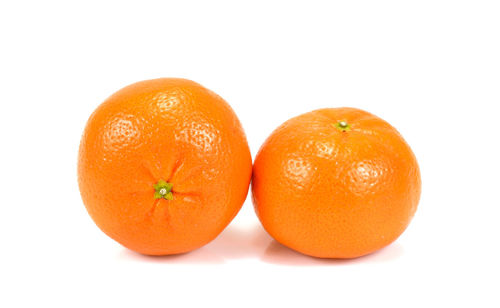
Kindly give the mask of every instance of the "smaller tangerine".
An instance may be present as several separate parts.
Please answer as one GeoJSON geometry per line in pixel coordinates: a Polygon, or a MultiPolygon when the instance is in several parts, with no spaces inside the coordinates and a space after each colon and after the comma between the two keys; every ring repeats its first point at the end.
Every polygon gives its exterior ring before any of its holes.
{"type": "Polygon", "coordinates": [[[399,132],[387,122],[367,112],[352,108],[331,108],[312,111],[288,120],[280,126],[268,137],[257,154],[253,168],[252,195],[256,213],[267,232],[279,242],[304,254],[325,258],[353,258],[371,253],[391,243],[407,228],[417,208],[421,191],[420,171],[414,154],[399,132]]]}

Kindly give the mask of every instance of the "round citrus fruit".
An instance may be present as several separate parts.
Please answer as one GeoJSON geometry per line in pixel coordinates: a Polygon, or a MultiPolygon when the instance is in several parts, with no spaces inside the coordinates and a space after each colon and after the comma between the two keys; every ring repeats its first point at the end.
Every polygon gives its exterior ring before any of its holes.
{"type": "Polygon", "coordinates": [[[373,252],[393,242],[407,227],[416,210],[421,190],[420,174],[416,159],[410,148],[396,129],[383,120],[367,112],[351,108],[336,108],[312,111],[289,120],[275,130],[262,146],[256,157],[253,170],[252,194],[256,212],[265,229],[279,242],[304,254],[326,258],[353,258],[373,252]]]}
{"type": "Polygon", "coordinates": [[[240,209],[247,195],[251,174],[251,156],[244,132],[237,117],[229,105],[219,96],[195,82],[183,79],[163,78],[135,83],[116,92],[97,108],[88,121],[81,141],[78,162],[78,180],[82,198],[88,212],[100,229],[125,247],[144,254],[159,255],[182,253],[198,248],[215,238],[228,224],[240,209]]]}

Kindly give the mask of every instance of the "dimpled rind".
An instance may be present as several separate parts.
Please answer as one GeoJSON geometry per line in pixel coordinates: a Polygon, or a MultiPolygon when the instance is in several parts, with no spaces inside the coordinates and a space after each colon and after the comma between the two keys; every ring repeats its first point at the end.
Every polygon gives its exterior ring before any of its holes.
{"type": "Polygon", "coordinates": [[[238,119],[229,105],[220,96],[192,81],[174,78],[162,78],[139,82],[126,87],[115,93],[97,108],[88,121],[81,140],[78,162],[78,180],[82,198],[88,212],[100,229],[124,246],[143,254],[162,255],[186,252],[198,248],[212,240],[223,230],[239,211],[247,195],[251,174],[251,157],[245,135],[238,119]],[[160,183],[171,183],[171,193],[165,198],[155,198],[155,184],[160,183]]]}
{"type": "Polygon", "coordinates": [[[316,110],[290,119],[275,130],[264,143],[256,157],[253,170],[252,197],[257,215],[268,233],[281,243],[293,249],[308,255],[326,258],[353,258],[368,254],[393,242],[406,228],[414,215],[420,198],[421,186],[420,172],[415,156],[400,134],[387,122],[367,112],[352,108],[332,108],[316,110]],[[338,122],[347,121],[349,130],[339,129],[338,122]]]}

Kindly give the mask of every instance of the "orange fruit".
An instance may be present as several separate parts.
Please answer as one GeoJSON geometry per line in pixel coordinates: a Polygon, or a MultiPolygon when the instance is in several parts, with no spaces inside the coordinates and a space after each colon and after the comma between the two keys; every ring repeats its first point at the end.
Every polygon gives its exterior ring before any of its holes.
{"type": "Polygon", "coordinates": [[[415,156],[400,134],[387,122],[367,112],[351,108],[318,109],[288,120],[274,131],[263,144],[256,157],[253,169],[252,194],[256,213],[267,232],[282,244],[307,255],[325,258],[352,258],[368,254],[390,244],[405,230],[415,213],[421,192],[421,182],[419,169],[415,156]]]}
{"type": "Polygon", "coordinates": [[[90,216],[102,231],[129,249],[148,255],[162,255],[186,252],[197,248],[211,241],[229,224],[241,207],[247,195],[251,174],[251,156],[244,132],[237,117],[229,105],[219,96],[195,82],[183,79],[163,78],[135,83],[118,91],[101,104],[89,118],[80,145],[78,161],[78,180],[82,198],[90,216]]]}

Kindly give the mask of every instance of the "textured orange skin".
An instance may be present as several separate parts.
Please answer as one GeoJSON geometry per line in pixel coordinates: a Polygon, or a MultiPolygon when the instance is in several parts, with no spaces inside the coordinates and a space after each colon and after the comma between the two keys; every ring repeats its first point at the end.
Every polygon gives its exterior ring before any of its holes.
{"type": "Polygon", "coordinates": [[[129,249],[148,255],[165,255],[185,252],[198,248],[212,240],[229,224],[241,207],[247,195],[251,174],[251,156],[243,129],[231,107],[219,96],[195,82],[183,79],[163,78],[135,83],[116,92],[97,108],[88,121],[81,141],[78,162],[78,178],[81,195],[89,214],[102,231],[129,249]],[[153,185],[160,180],[164,180],[172,184],[173,200],[155,199],[153,185]]]}
{"type": "Polygon", "coordinates": [[[316,110],[288,120],[274,131],[262,146],[256,157],[253,169],[252,192],[256,213],[268,233],[281,243],[304,254],[325,258],[353,258],[371,253],[393,242],[407,227],[417,208],[421,191],[421,181],[419,169],[416,159],[410,148],[398,132],[384,120],[364,111],[351,108],[337,108],[316,110]],[[343,131],[334,125],[345,120],[350,126],[350,131],[343,131]]]}

